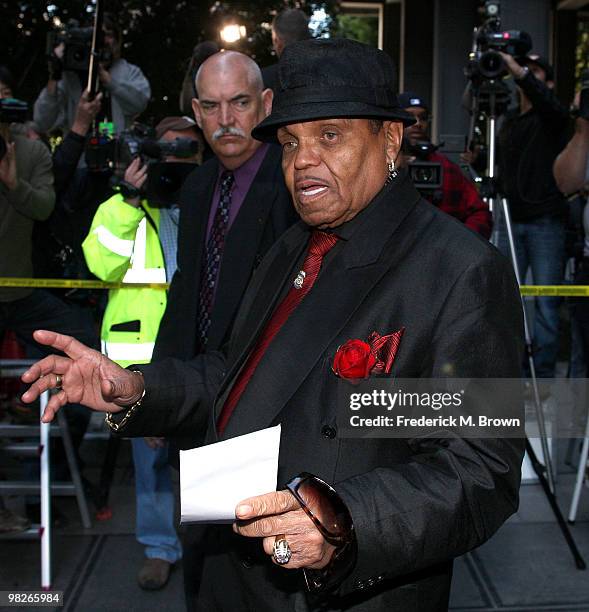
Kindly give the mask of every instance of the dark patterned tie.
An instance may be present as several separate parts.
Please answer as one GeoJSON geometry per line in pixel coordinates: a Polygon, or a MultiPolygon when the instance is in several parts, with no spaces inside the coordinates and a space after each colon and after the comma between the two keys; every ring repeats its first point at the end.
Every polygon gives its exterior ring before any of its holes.
{"type": "Polygon", "coordinates": [[[302,268],[289,291],[272,315],[257,341],[229,394],[221,411],[217,425],[218,432],[222,435],[231,415],[269,345],[289,317],[313,286],[318,275],[325,255],[337,242],[337,236],[314,229],[311,237],[307,254],[302,268]]]}
{"type": "Polygon", "coordinates": [[[203,263],[200,286],[198,333],[201,351],[205,351],[211,320],[211,316],[215,295],[216,286],[222,259],[228,225],[231,202],[231,192],[234,181],[234,175],[230,172],[225,172],[221,177],[220,196],[218,205],[206,247],[205,259],[203,263]]]}

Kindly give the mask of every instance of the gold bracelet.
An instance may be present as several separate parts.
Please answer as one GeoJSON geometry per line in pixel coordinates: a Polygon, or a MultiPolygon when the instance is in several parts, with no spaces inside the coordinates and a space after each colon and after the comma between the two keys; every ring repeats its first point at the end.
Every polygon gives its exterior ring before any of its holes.
{"type": "MultiPolygon", "coordinates": [[[[118,423],[114,422],[112,418],[113,413],[108,413],[105,418],[105,422],[109,427],[113,431],[118,432],[122,428],[123,428],[134,413],[141,405],[146,393],[145,385],[144,385],[142,394],[140,398],[130,407],[128,409],[125,415],[122,420],[118,423]]],[[[142,372],[135,370],[130,370],[135,374],[139,375],[143,378],[142,372]]]]}

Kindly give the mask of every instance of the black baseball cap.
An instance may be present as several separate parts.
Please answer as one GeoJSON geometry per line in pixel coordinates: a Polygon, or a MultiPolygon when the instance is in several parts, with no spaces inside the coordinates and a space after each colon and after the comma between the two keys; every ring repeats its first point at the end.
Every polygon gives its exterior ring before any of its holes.
{"type": "Polygon", "coordinates": [[[404,109],[415,107],[419,107],[429,111],[429,107],[422,97],[417,94],[413,92],[403,92],[398,95],[399,106],[404,109]]]}

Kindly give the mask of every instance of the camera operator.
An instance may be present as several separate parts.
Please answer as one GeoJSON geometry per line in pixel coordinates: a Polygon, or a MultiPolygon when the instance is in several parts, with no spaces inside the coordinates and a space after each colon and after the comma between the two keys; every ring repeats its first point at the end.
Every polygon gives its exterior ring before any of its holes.
{"type": "MultiPolygon", "coordinates": [[[[27,139],[24,124],[10,123],[0,123],[0,243],[2,247],[2,256],[0,260],[0,277],[31,277],[33,271],[31,258],[33,225],[35,221],[47,219],[53,210],[55,202],[55,193],[53,187],[52,161],[49,151],[41,141],[27,139]]],[[[3,306],[30,295],[33,290],[25,288],[0,289],[0,301],[3,306]]],[[[12,98],[12,88],[11,77],[5,69],[0,69],[0,99],[12,98]]]]}
{"type": "MultiPolygon", "coordinates": [[[[140,191],[147,181],[149,170],[137,156],[126,169],[123,186],[127,195],[117,194],[99,206],[83,248],[88,267],[96,276],[106,281],[144,282],[170,282],[176,269],[177,238],[179,206],[161,207],[150,201],[150,194],[142,198],[140,191]]],[[[162,588],[168,580],[171,566],[182,557],[182,548],[175,529],[174,510],[174,495],[169,472],[167,444],[164,439],[132,439],[137,498],[136,539],[145,546],[145,559],[137,577],[141,588],[152,590],[162,588]]],[[[151,358],[160,322],[166,307],[166,294],[163,290],[144,288],[131,289],[111,290],[102,325],[101,337],[103,352],[122,366],[148,362],[151,358]]],[[[199,142],[198,153],[192,157],[166,157],[163,165],[174,162],[200,163],[201,142],[196,123],[188,117],[167,117],[155,127],[158,140],[173,141],[177,138],[190,138],[199,142]]]]}
{"type": "Polygon", "coordinates": [[[415,117],[417,123],[405,128],[404,137],[409,146],[409,150],[416,147],[420,144],[427,145],[427,152],[424,157],[426,161],[440,164],[442,169],[442,182],[441,189],[423,194],[430,202],[448,214],[458,219],[468,227],[487,239],[491,236],[491,215],[487,205],[480,197],[473,183],[466,178],[458,165],[452,162],[445,156],[436,151],[430,141],[429,132],[429,109],[421,97],[415,93],[409,92],[399,94],[399,105],[407,112],[415,117]]]}
{"type": "MultiPolygon", "coordinates": [[[[98,73],[104,95],[102,111],[114,124],[114,133],[120,132],[130,126],[135,116],[144,111],[151,95],[150,85],[140,68],[121,58],[122,35],[119,26],[111,15],[105,15],[103,23],[104,48],[107,59],[100,64],[98,73]]],[[[55,49],[49,63],[49,79],[47,85],[41,92],[34,105],[34,119],[41,131],[47,132],[55,128],[61,128],[65,131],[70,130],[74,122],[78,102],[86,85],[87,73],[63,70],[64,43],[60,43],[55,49]]]]}
{"type": "MultiPolygon", "coordinates": [[[[501,53],[507,69],[515,80],[520,106],[506,114],[498,135],[498,155],[500,191],[507,198],[512,222],[519,274],[523,282],[530,267],[534,285],[557,285],[562,282],[565,256],[565,227],[567,212],[567,204],[554,179],[552,165],[565,144],[568,111],[554,96],[554,70],[544,58],[532,54],[516,59],[507,53],[501,53]]],[[[553,377],[557,358],[559,322],[559,297],[542,297],[535,300],[534,335],[536,372],[539,377],[553,377]]],[[[499,248],[509,257],[509,247],[506,232],[502,226],[499,233],[499,248]]]]}
{"type": "Polygon", "coordinates": [[[57,194],[64,192],[67,188],[75,173],[86,143],[86,137],[96,116],[100,110],[102,98],[102,93],[97,94],[95,98],[91,100],[87,91],[84,91],[80,97],[76,107],[76,111],[71,128],[61,143],[55,150],[53,158],[54,166],[55,187],[57,194]]]}
{"type": "MultiPolygon", "coordinates": [[[[56,200],[55,209],[49,219],[42,223],[36,223],[34,233],[34,267],[36,276],[47,277],[88,278],[89,273],[86,267],[81,247],[82,242],[87,234],[98,205],[113,193],[109,183],[110,173],[90,171],[88,167],[79,163],[86,149],[87,135],[101,106],[102,92],[91,100],[85,90],[78,103],[72,127],[53,154],[53,169],[55,182],[56,200]]],[[[78,302],[80,298],[89,296],[86,289],[67,293],[78,302]]]]}

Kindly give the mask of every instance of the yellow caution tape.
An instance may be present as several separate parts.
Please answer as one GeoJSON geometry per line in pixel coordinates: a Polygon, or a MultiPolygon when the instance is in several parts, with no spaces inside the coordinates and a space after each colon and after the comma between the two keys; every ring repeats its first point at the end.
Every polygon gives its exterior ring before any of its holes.
{"type": "Polygon", "coordinates": [[[589,286],[575,285],[538,286],[532,285],[526,286],[520,286],[520,293],[524,296],[540,296],[577,297],[589,296],[589,286]]]}
{"type": "Polygon", "coordinates": [[[160,289],[165,290],[169,288],[169,283],[136,283],[106,282],[95,280],[88,280],[37,278],[13,278],[5,277],[0,279],[0,287],[51,288],[80,289],[112,289],[141,288],[160,289]]]}
{"type": "MultiPolygon", "coordinates": [[[[136,283],[106,282],[95,280],[53,279],[0,277],[0,287],[54,288],[77,289],[110,289],[145,288],[165,290],[169,288],[169,283],[136,283]]],[[[577,285],[562,285],[546,286],[524,285],[519,288],[522,296],[556,296],[560,297],[583,296],[589,297],[589,286],[577,285]]]]}

